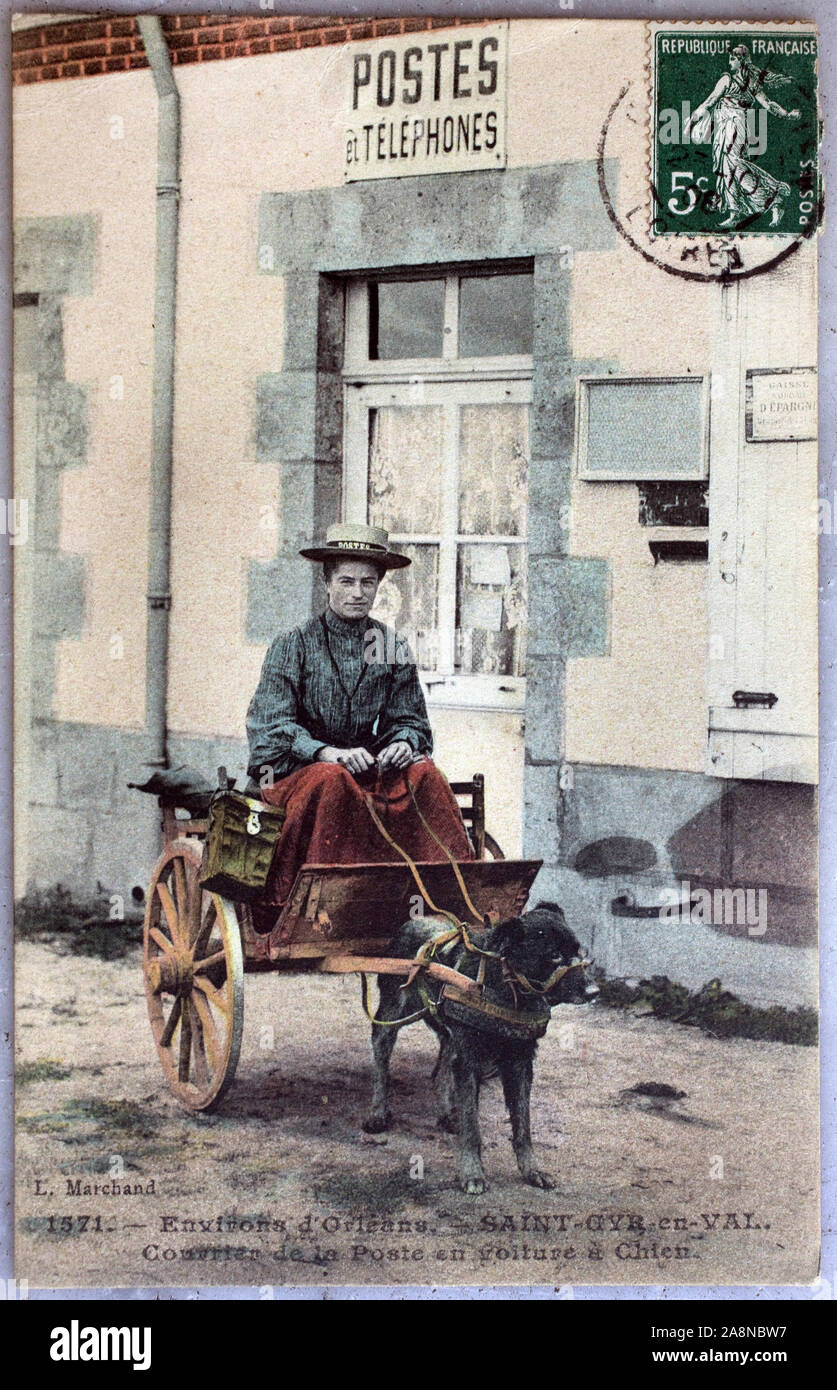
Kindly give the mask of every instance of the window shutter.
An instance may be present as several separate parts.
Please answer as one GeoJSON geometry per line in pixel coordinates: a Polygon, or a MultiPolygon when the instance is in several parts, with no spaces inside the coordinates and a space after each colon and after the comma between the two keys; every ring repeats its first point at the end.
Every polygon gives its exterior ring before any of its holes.
{"type": "Polygon", "coordinates": [[[810,783],[817,782],[817,441],[776,437],[792,433],[784,405],[776,409],[777,424],[762,424],[759,440],[747,439],[752,430],[748,374],[769,371],[775,378],[757,383],[758,392],[773,388],[790,399],[810,387],[809,364],[816,361],[816,248],[804,247],[798,254],[806,259],[800,294],[800,264],[786,278],[780,269],[724,287],[713,367],[710,434],[709,719],[707,771],[713,776],[810,783]]]}

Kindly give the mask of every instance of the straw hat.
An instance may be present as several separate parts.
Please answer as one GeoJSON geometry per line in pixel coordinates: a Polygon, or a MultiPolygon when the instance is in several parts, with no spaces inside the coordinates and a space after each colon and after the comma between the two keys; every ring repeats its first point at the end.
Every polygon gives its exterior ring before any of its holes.
{"type": "Polygon", "coordinates": [[[412,563],[409,558],[390,549],[388,532],[381,528],[358,523],[339,523],[328,528],[324,545],[303,549],[299,552],[302,557],[315,562],[321,562],[331,559],[357,560],[374,562],[386,569],[403,568],[412,563]]]}

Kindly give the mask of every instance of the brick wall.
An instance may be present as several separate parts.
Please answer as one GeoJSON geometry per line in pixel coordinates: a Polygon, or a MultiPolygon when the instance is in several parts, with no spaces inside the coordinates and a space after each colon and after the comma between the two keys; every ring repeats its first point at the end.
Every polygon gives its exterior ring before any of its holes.
{"type": "MultiPolygon", "coordinates": [[[[369,18],[326,16],[277,16],[265,12],[253,15],[224,16],[210,15],[162,15],[161,21],[173,65],[258,55],[308,47],[486,22],[469,18],[369,18]]],[[[84,18],[17,31],[12,34],[12,72],[14,85],[119,72],[148,66],[139,32],[134,18],[114,16],[110,18],[84,18]]]]}

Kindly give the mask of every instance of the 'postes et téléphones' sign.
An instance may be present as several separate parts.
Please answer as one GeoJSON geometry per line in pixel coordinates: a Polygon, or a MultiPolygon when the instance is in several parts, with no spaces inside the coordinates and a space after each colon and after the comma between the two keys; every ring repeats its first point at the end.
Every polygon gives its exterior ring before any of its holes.
{"type": "Polygon", "coordinates": [[[365,45],[351,45],[346,51],[348,102],[344,149],[346,181],[506,167],[506,110],[507,24],[500,23],[379,40],[365,45]]]}

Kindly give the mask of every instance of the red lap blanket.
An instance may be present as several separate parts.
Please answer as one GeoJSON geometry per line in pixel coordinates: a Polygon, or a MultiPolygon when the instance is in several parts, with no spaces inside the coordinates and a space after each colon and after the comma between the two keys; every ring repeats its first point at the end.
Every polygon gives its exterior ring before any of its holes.
{"type": "Polygon", "coordinates": [[[394,840],[416,862],[444,862],[447,857],[422,823],[415,806],[456,861],[474,858],[455,797],[444,774],[427,758],[400,770],[392,770],[368,782],[360,782],[339,764],[313,763],[259,793],[265,802],[286,809],[286,819],[275,852],[263,899],[264,906],[274,913],[286,902],[299,869],[304,863],[344,865],[381,862],[400,862],[400,857],[375,825],[363,797],[371,794],[377,814],[394,840]]]}

